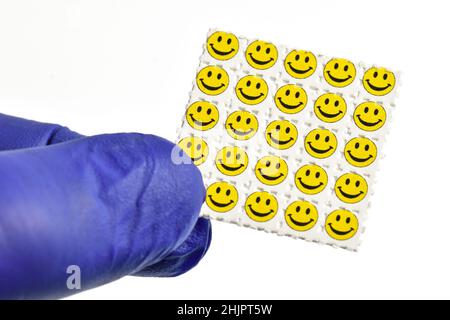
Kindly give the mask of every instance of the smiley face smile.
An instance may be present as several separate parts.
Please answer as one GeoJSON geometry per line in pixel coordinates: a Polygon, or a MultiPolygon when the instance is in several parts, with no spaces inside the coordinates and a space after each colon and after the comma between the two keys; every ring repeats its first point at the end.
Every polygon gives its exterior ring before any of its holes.
{"type": "Polygon", "coordinates": [[[364,193],[364,192],[361,191],[357,194],[350,194],[343,191],[341,186],[337,187],[337,188],[341,194],[345,197],[350,199],[354,199],[358,197],[364,193]]]}
{"type": "Polygon", "coordinates": [[[201,126],[201,127],[210,125],[212,123],[216,120],[212,119],[209,121],[205,122],[199,121],[195,119],[192,113],[190,114],[189,115],[194,124],[198,125],[196,126],[201,126]]]}
{"type": "Polygon", "coordinates": [[[227,203],[221,203],[214,200],[211,195],[208,195],[209,199],[211,202],[211,203],[220,208],[224,208],[227,207],[233,203],[235,202],[232,200],[231,200],[227,203]]]}
{"type": "Polygon", "coordinates": [[[341,83],[345,82],[352,78],[351,75],[349,75],[345,78],[338,78],[333,76],[330,71],[327,71],[327,73],[331,80],[335,81],[333,82],[341,83]]]}
{"type": "Polygon", "coordinates": [[[252,61],[257,64],[262,66],[267,64],[273,61],[274,59],[272,57],[269,59],[265,61],[257,60],[259,59],[254,58],[252,53],[250,53],[248,54],[252,61]]]}
{"type": "Polygon", "coordinates": [[[368,122],[362,119],[361,116],[362,115],[357,115],[357,117],[359,120],[364,126],[371,127],[375,126],[382,122],[381,118],[380,120],[379,118],[376,122],[368,122]]]}
{"type": "Polygon", "coordinates": [[[303,102],[299,102],[299,103],[295,105],[291,105],[284,102],[283,102],[281,97],[279,97],[277,98],[280,103],[284,108],[289,109],[295,109],[303,105],[303,102]]]}
{"type": "Polygon", "coordinates": [[[299,183],[305,188],[309,190],[314,190],[320,188],[322,185],[323,187],[323,182],[321,182],[318,184],[314,186],[310,185],[304,183],[301,178],[298,178],[299,183]]]}
{"type": "Polygon", "coordinates": [[[215,49],[213,43],[210,43],[210,46],[214,53],[219,54],[217,55],[225,56],[229,55],[235,51],[235,50],[236,49],[232,48],[228,51],[224,52],[224,51],[217,50],[216,47],[215,49]]]}
{"type": "Polygon", "coordinates": [[[389,88],[390,86],[391,88],[391,84],[387,84],[386,86],[382,87],[378,87],[374,85],[371,84],[369,79],[366,80],[366,81],[368,85],[372,90],[379,91],[383,91],[389,88]]]}
{"type": "Polygon", "coordinates": [[[268,135],[272,142],[274,142],[276,144],[281,145],[285,145],[292,141],[294,139],[291,137],[290,136],[288,140],[279,140],[275,138],[274,139],[271,133],[268,133],[268,135]]]}
{"type": "Polygon", "coordinates": [[[317,108],[321,115],[327,118],[334,118],[338,116],[343,113],[340,109],[337,113],[331,114],[323,111],[319,105],[317,108]]]}
{"type": "Polygon", "coordinates": [[[243,97],[248,100],[256,100],[260,98],[265,95],[262,93],[260,93],[260,94],[256,96],[252,96],[245,93],[244,93],[242,88],[240,88],[238,89],[243,97]]]}
{"type": "Polygon", "coordinates": [[[312,67],[308,67],[308,68],[304,70],[298,69],[293,67],[291,62],[287,62],[288,67],[289,65],[290,70],[297,74],[298,74],[302,75],[312,70],[313,69],[312,67]]]}
{"type": "Polygon", "coordinates": [[[226,85],[222,83],[218,86],[212,86],[205,83],[203,78],[201,78],[199,79],[203,86],[207,89],[211,91],[215,91],[219,90],[226,85]]]}
{"type": "Polygon", "coordinates": [[[225,170],[230,171],[236,171],[240,169],[244,166],[244,164],[240,164],[236,167],[233,167],[226,165],[221,161],[220,160],[220,164],[225,170]]]}
{"type": "Polygon", "coordinates": [[[263,213],[257,211],[252,208],[252,205],[248,205],[249,210],[253,213],[252,214],[258,217],[265,217],[273,213],[274,212],[271,208],[269,212],[263,213]]]}
{"type": "Polygon", "coordinates": [[[324,154],[328,152],[334,148],[332,146],[328,146],[330,147],[326,149],[325,150],[316,148],[314,146],[313,147],[311,142],[307,142],[310,148],[316,153],[320,154],[324,154]]]}
{"type": "Polygon", "coordinates": [[[347,231],[341,231],[334,228],[333,229],[332,223],[328,223],[329,228],[333,231],[333,233],[337,234],[335,235],[343,236],[347,235],[353,231],[355,230],[352,228],[351,228],[347,231]]]}
{"type": "Polygon", "coordinates": [[[232,131],[237,135],[242,136],[246,136],[253,132],[253,131],[255,129],[251,128],[247,131],[240,131],[234,128],[232,124],[230,123],[229,122],[229,126],[232,131]]]}
{"type": "Polygon", "coordinates": [[[353,156],[350,150],[347,151],[347,152],[351,159],[354,161],[362,163],[367,161],[372,158],[374,157],[371,155],[367,156],[369,157],[364,158],[360,158],[353,156]]]}
{"type": "Polygon", "coordinates": [[[279,179],[280,178],[284,176],[284,174],[282,173],[278,174],[280,175],[274,176],[270,176],[263,173],[261,168],[258,168],[258,172],[259,171],[261,176],[265,179],[270,181],[274,181],[279,179]]]}
{"type": "Polygon", "coordinates": [[[302,222],[295,220],[292,216],[292,214],[288,214],[287,216],[289,217],[290,222],[292,222],[295,226],[302,227],[308,226],[310,224],[314,222],[314,219],[311,219],[307,222],[302,222]]]}

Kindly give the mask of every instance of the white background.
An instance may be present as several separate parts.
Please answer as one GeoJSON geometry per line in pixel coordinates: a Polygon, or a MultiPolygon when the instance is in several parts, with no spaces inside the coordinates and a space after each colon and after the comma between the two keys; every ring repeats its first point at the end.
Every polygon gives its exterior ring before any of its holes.
{"type": "Polygon", "coordinates": [[[59,123],[85,134],[124,131],[137,131],[157,134],[174,140],[187,101],[207,31],[211,26],[249,37],[255,37],[332,56],[344,57],[387,66],[403,72],[398,105],[385,149],[386,157],[382,160],[363,243],[358,254],[217,222],[213,223],[213,241],[207,256],[195,269],[178,278],[160,279],[127,277],[114,283],[77,295],[72,298],[140,298],[144,299],[193,298],[450,298],[450,266],[449,141],[450,98],[449,94],[450,52],[448,44],[449,10],[445,1],[264,1],[92,1],[14,1],[0,0],[0,112],[42,121],[59,123]]]}

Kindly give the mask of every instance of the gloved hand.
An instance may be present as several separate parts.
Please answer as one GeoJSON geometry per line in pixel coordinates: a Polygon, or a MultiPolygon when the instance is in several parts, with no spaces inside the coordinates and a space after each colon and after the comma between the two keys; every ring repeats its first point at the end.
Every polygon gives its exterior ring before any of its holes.
{"type": "Polygon", "coordinates": [[[81,272],[81,290],[89,289],[129,275],[166,277],[180,275],[196,265],[206,252],[211,241],[211,226],[209,220],[197,217],[205,196],[201,175],[193,164],[176,164],[171,159],[174,144],[156,136],[131,133],[101,135],[90,137],[84,137],[61,126],[30,121],[0,114],[0,298],[60,298],[80,291],[67,288],[67,280],[71,273],[69,266],[76,266],[81,272]]]}

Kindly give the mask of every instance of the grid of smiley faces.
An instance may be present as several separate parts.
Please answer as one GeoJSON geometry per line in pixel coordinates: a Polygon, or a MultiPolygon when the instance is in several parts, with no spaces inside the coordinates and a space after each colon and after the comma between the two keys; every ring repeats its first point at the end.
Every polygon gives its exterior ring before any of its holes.
{"type": "MultiPolygon", "coordinates": [[[[364,132],[376,132],[386,124],[387,112],[381,103],[369,100],[359,103],[350,116],[344,96],[330,91],[317,96],[313,105],[314,116],[322,123],[319,127],[309,130],[302,142],[302,147],[315,161],[294,169],[295,174],[289,176],[290,168],[281,155],[268,154],[258,159],[252,172],[263,185],[276,186],[288,179],[293,179],[296,188],[303,194],[309,196],[320,194],[329,183],[327,170],[320,162],[341,151],[349,165],[356,169],[371,166],[377,158],[377,144],[366,136],[355,136],[348,140],[343,149],[339,150],[337,136],[327,125],[339,123],[345,117],[351,116],[352,123],[364,132]]],[[[225,176],[235,177],[248,170],[249,156],[243,148],[233,145],[223,147],[214,155],[210,155],[208,144],[197,132],[205,132],[219,125],[219,109],[213,102],[215,97],[226,91],[230,84],[230,75],[219,63],[234,58],[239,50],[239,40],[233,34],[218,31],[209,35],[206,46],[207,53],[218,62],[201,68],[196,77],[196,87],[204,94],[211,97],[210,101],[198,100],[189,105],[185,114],[185,122],[194,130],[194,134],[182,138],[178,143],[194,164],[199,166],[212,156],[217,170],[225,176]]],[[[284,84],[270,97],[267,81],[257,72],[240,77],[233,88],[234,95],[243,105],[254,107],[270,100],[270,104],[284,114],[292,117],[301,114],[308,102],[308,90],[297,82],[284,84]]],[[[268,222],[281,212],[288,227],[300,233],[310,230],[317,225],[319,213],[313,201],[295,200],[284,208],[279,208],[276,196],[268,191],[256,191],[247,196],[243,209],[251,220],[257,223],[268,222]]],[[[240,109],[229,113],[222,125],[224,130],[233,140],[242,141],[251,140],[259,130],[264,130],[265,144],[274,151],[295,148],[299,135],[297,127],[291,120],[275,119],[262,129],[253,110],[240,109]]],[[[256,71],[270,70],[280,58],[284,69],[289,76],[300,81],[313,76],[317,72],[318,60],[312,52],[293,49],[281,58],[277,47],[271,43],[257,40],[248,43],[244,53],[245,62],[256,71]]],[[[366,198],[369,187],[365,177],[353,170],[341,174],[336,180],[334,186],[334,194],[343,204],[355,204],[366,198]]],[[[346,209],[340,208],[327,213],[324,228],[329,237],[339,241],[351,239],[358,232],[359,224],[357,215],[346,209]]],[[[207,187],[206,204],[213,211],[224,214],[234,209],[240,194],[234,185],[225,181],[216,181],[207,187]]],[[[350,86],[357,78],[357,69],[351,61],[333,58],[328,60],[322,68],[321,77],[331,87],[340,89],[350,86]]],[[[362,79],[362,86],[370,96],[381,97],[390,93],[395,86],[395,74],[386,69],[373,67],[365,70],[362,79]]]]}

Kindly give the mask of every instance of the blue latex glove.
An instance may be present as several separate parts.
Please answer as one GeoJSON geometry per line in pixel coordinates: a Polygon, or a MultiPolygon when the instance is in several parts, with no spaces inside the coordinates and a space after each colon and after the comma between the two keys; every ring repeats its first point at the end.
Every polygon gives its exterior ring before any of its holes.
{"type": "Polygon", "coordinates": [[[127,275],[150,276],[175,276],[185,272],[197,264],[209,247],[211,236],[211,226],[209,220],[197,217],[205,195],[201,174],[193,164],[174,164],[171,159],[173,144],[157,136],[129,133],[84,137],[61,126],[30,121],[0,114],[0,298],[60,298],[80,291],[67,289],[68,266],[77,265],[81,272],[81,290],[89,289],[115,280],[127,275]]]}

